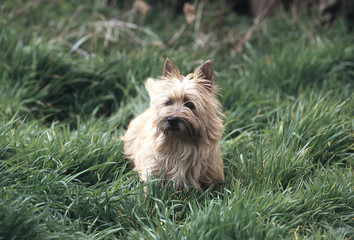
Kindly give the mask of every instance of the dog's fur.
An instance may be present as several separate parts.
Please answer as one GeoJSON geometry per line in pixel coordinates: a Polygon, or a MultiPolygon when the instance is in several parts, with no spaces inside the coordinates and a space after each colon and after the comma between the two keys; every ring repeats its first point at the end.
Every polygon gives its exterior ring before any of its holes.
{"type": "Polygon", "coordinates": [[[223,165],[220,148],[218,143],[223,130],[221,106],[216,97],[216,87],[214,83],[210,59],[202,65],[193,73],[183,77],[170,59],[166,59],[161,79],[156,80],[149,78],[145,84],[150,97],[150,104],[148,109],[130,123],[127,132],[123,137],[125,154],[129,157],[134,165],[134,170],[138,171],[143,181],[147,180],[150,176],[162,174],[162,178],[172,182],[175,190],[186,188],[191,185],[201,191],[201,186],[210,185],[214,182],[224,180],[223,165]]]}

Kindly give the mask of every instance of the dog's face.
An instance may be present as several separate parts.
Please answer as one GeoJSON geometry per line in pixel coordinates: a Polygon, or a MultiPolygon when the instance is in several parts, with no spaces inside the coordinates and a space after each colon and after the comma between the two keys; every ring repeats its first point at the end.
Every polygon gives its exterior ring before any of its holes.
{"type": "Polygon", "coordinates": [[[155,119],[155,123],[158,131],[162,133],[167,137],[190,139],[195,139],[202,135],[205,135],[209,128],[211,118],[213,118],[218,111],[219,103],[215,96],[211,66],[211,62],[207,61],[192,74],[185,76],[180,75],[177,67],[173,64],[171,60],[167,59],[165,63],[163,73],[161,79],[156,81],[149,78],[146,84],[150,97],[150,107],[153,111],[155,119]]]}

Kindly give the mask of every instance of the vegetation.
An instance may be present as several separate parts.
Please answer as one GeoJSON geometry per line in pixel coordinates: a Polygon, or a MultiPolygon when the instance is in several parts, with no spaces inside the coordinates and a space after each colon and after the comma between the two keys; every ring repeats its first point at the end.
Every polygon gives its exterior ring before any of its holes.
{"type": "Polygon", "coordinates": [[[239,15],[230,9],[224,1],[200,1],[190,13],[193,20],[187,22],[178,1],[170,1],[169,6],[155,3],[147,13],[132,5],[131,1],[56,1],[42,0],[25,1],[18,0],[0,2],[0,239],[310,239],[354,239],[353,141],[354,137],[353,101],[354,57],[353,33],[349,22],[342,16],[330,26],[324,26],[315,11],[303,11],[295,6],[290,12],[278,11],[275,16],[255,22],[249,17],[239,15]],[[225,130],[221,143],[225,168],[225,183],[198,193],[191,189],[176,193],[170,188],[160,188],[158,181],[142,183],[137,174],[132,171],[122,151],[123,144],[120,138],[130,120],[148,106],[148,97],[143,82],[149,77],[159,77],[165,57],[171,58],[184,74],[189,72],[206,60],[211,58],[225,114],[225,130]],[[247,33],[252,35],[238,49],[247,33]],[[148,192],[144,197],[143,189],[147,184],[148,192]]]}

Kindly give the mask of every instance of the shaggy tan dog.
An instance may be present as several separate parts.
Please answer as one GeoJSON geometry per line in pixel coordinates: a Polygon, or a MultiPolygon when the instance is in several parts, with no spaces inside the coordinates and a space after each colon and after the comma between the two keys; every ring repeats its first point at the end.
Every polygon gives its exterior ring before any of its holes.
{"type": "Polygon", "coordinates": [[[216,87],[213,80],[211,61],[206,62],[196,69],[194,73],[182,76],[177,68],[170,59],[166,59],[162,76],[156,80],[149,78],[145,84],[150,97],[150,104],[148,109],[130,123],[127,132],[123,137],[125,154],[129,157],[134,165],[134,170],[138,171],[143,181],[152,176],[161,174],[163,179],[173,183],[173,187],[177,190],[192,186],[200,191],[202,186],[208,186],[215,182],[224,180],[223,165],[220,148],[218,143],[223,130],[221,107],[220,103],[216,97],[216,87]]]}

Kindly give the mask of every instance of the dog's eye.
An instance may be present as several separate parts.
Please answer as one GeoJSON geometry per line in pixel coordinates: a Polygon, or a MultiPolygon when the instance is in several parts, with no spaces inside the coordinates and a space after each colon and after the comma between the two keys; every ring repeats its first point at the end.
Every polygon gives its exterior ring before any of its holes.
{"type": "Polygon", "coordinates": [[[165,106],[169,106],[172,105],[172,101],[170,100],[168,100],[165,104],[165,106]]]}
{"type": "Polygon", "coordinates": [[[186,104],[185,102],[185,106],[192,110],[195,109],[195,105],[191,102],[187,102],[186,104]]]}

